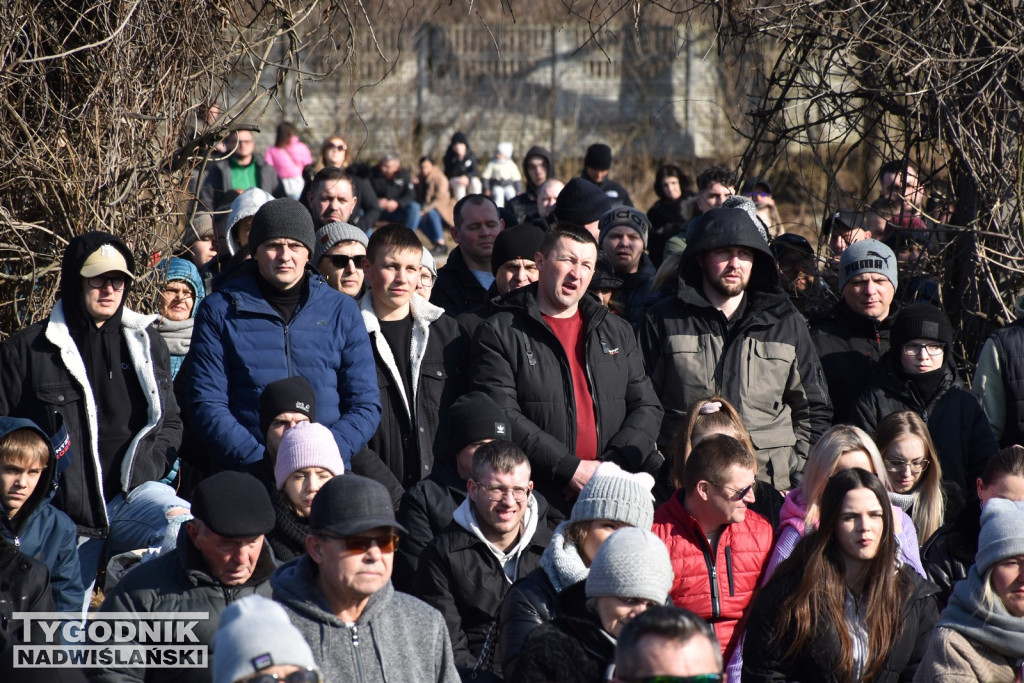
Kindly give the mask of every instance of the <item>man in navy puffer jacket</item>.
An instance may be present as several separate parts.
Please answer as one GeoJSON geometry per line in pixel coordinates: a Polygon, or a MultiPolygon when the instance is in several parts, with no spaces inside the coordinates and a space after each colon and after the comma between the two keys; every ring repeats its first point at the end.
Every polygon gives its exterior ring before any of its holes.
{"type": "Polygon", "coordinates": [[[240,469],[259,460],[265,449],[259,427],[259,396],[270,381],[302,375],[315,389],[318,421],[332,430],[348,469],[352,455],[363,447],[376,430],[382,411],[370,342],[355,301],[335,290],[307,263],[314,248],[314,228],[308,209],[288,198],[267,202],[254,216],[248,245],[253,257],[225,275],[221,287],[205,299],[197,314],[190,352],[191,369],[188,379],[188,411],[191,427],[215,457],[215,468],[240,469]]]}

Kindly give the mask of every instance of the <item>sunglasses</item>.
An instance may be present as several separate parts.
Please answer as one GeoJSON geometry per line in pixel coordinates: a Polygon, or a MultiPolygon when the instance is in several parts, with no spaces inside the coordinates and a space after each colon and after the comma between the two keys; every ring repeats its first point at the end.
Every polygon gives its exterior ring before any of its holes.
{"type": "Polygon", "coordinates": [[[342,270],[346,269],[351,261],[356,269],[363,269],[365,256],[363,255],[352,256],[340,254],[328,256],[334,269],[342,270]]]}
{"type": "Polygon", "coordinates": [[[124,277],[114,277],[97,276],[93,277],[90,277],[85,280],[90,288],[98,290],[102,289],[108,285],[111,286],[114,291],[121,291],[124,287],[126,281],[124,277]]]}
{"type": "Polygon", "coordinates": [[[384,536],[349,536],[345,537],[329,534],[321,534],[321,537],[341,541],[345,544],[345,554],[360,554],[368,552],[375,545],[380,548],[382,553],[393,553],[397,548],[399,544],[399,536],[395,534],[391,534],[384,536]]]}
{"type": "Polygon", "coordinates": [[[284,675],[276,674],[258,674],[240,679],[235,683],[273,683],[277,682],[292,683],[322,683],[323,679],[319,671],[311,669],[306,669],[284,675]]]}
{"type": "Polygon", "coordinates": [[[347,145],[343,144],[332,143],[328,143],[325,147],[327,149],[332,149],[340,151],[347,151],[347,145]]]}

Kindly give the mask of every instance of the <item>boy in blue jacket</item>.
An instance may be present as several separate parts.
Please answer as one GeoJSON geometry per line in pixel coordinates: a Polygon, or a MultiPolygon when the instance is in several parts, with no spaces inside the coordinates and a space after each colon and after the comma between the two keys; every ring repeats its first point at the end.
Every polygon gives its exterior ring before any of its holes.
{"type": "Polygon", "coordinates": [[[77,550],[77,530],[71,518],[50,504],[58,486],[58,457],[49,437],[31,420],[0,416],[0,505],[3,513],[0,517],[0,532],[22,552],[43,562],[50,568],[51,589],[57,611],[80,612],[85,598],[77,550]]]}

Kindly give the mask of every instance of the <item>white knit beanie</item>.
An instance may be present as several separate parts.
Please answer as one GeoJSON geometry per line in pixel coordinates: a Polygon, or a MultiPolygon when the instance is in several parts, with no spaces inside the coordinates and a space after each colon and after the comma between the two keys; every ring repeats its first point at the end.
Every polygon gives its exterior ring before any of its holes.
{"type": "Polygon", "coordinates": [[[648,529],[625,527],[612,533],[599,549],[592,563],[585,585],[587,599],[608,596],[623,598],[644,599],[660,605],[667,601],[674,579],[673,569],[667,548],[662,540],[648,529]]]}
{"type": "Polygon", "coordinates": [[[570,522],[587,521],[597,519],[619,521],[629,525],[649,530],[653,523],[654,510],[652,490],[655,482],[653,477],[646,473],[630,473],[623,470],[615,463],[607,462],[601,464],[590,480],[584,487],[572,508],[570,522]]]}
{"type": "Polygon", "coordinates": [[[344,473],[344,464],[333,434],[328,428],[318,423],[308,422],[301,422],[285,432],[280,445],[274,471],[276,486],[280,491],[288,477],[295,471],[306,468],[315,467],[326,469],[336,476],[344,473]]]}
{"type": "Polygon", "coordinates": [[[258,595],[250,595],[233,602],[222,613],[218,630],[212,641],[212,677],[213,683],[230,683],[257,673],[272,666],[290,665],[310,669],[317,668],[311,649],[302,635],[289,619],[283,607],[272,600],[258,595]]]}

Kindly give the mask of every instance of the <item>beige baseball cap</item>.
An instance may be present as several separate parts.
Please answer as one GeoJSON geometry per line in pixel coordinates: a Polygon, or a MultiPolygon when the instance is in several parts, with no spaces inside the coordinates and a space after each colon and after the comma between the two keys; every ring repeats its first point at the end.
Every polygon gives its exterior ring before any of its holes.
{"type": "Polygon", "coordinates": [[[121,252],[112,244],[105,244],[88,256],[83,264],[80,274],[83,278],[95,277],[110,272],[120,272],[131,278],[135,277],[129,269],[126,260],[121,252]]]}

